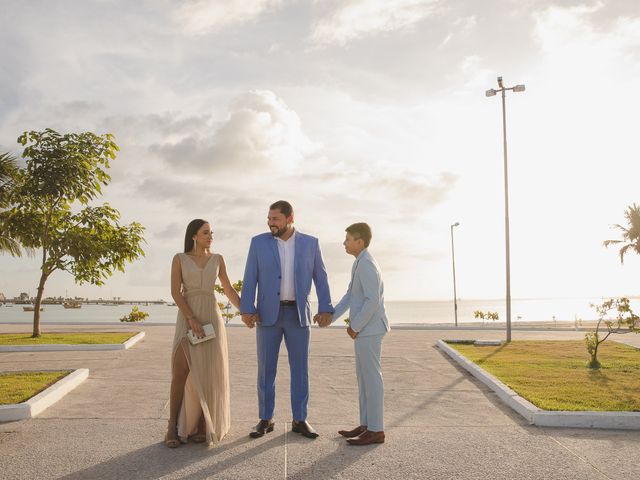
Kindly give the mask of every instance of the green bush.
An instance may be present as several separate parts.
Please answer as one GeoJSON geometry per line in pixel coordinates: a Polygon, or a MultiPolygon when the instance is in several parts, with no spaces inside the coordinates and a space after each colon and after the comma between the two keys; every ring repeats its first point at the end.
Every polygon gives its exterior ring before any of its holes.
{"type": "Polygon", "coordinates": [[[119,320],[122,322],[137,322],[144,321],[149,315],[147,312],[139,310],[137,306],[134,306],[129,314],[124,316],[119,320]]]}

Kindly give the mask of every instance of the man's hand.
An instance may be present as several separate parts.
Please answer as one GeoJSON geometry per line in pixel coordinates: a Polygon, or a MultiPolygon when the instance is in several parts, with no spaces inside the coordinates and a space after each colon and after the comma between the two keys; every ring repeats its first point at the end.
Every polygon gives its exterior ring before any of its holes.
{"type": "Polygon", "coordinates": [[[241,315],[242,320],[248,328],[254,328],[257,322],[258,324],[259,322],[259,318],[258,314],[250,314],[246,313],[241,315]]]}
{"type": "Polygon", "coordinates": [[[355,340],[358,335],[358,332],[354,331],[350,326],[347,328],[347,332],[350,337],[355,340]]]}

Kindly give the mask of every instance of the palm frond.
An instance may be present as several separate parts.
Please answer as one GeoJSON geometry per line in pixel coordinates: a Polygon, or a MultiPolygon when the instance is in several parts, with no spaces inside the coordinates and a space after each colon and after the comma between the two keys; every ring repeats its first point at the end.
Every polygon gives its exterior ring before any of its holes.
{"type": "MultiPolygon", "coordinates": [[[[15,257],[21,257],[23,252],[21,246],[18,242],[13,239],[6,236],[0,234],[0,253],[7,253],[15,257]]],[[[28,256],[30,254],[27,252],[28,256]]]]}

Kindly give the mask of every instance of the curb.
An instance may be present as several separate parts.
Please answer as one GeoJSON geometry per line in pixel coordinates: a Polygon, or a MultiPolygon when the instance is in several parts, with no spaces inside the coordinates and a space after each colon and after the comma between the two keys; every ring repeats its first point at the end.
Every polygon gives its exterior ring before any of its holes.
{"type": "Polygon", "coordinates": [[[88,378],[89,370],[85,368],[75,370],[54,384],[50,386],[38,394],[26,401],[18,404],[0,405],[0,422],[5,422],[33,418],[49,407],[54,404],[88,378]]]}
{"type": "Polygon", "coordinates": [[[28,352],[51,351],[96,351],[119,350],[127,350],[137,343],[145,337],[145,331],[140,332],[123,343],[117,344],[80,344],[76,345],[64,344],[21,345],[7,346],[0,346],[0,352],[28,352]]]}
{"type": "Polygon", "coordinates": [[[436,346],[450,357],[466,370],[492,390],[507,405],[527,420],[530,424],[542,427],[585,428],[640,430],[640,412],[568,411],[552,411],[540,409],[527,400],[520,396],[499,380],[449,346],[442,340],[438,340],[436,346]]]}

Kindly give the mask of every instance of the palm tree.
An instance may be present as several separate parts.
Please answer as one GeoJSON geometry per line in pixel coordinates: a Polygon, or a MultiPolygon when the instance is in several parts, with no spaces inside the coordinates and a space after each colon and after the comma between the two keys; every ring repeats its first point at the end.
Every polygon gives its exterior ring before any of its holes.
{"type": "MultiPolygon", "coordinates": [[[[0,155],[0,253],[8,253],[13,256],[18,257],[22,256],[22,250],[19,242],[10,237],[3,227],[3,222],[5,211],[8,207],[10,203],[9,198],[9,193],[14,184],[18,170],[18,167],[14,157],[6,152],[0,155]]],[[[32,252],[28,249],[27,254],[32,252]]]]}
{"type": "Polygon", "coordinates": [[[607,247],[610,245],[624,243],[619,252],[620,256],[620,260],[623,265],[624,256],[629,249],[631,249],[640,255],[640,206],[634,204],[627,208],[624,215],[628,223],[628,229],[618,224],[612,226],[622,231],[622,240],[607,240],[603,242],[604,246],[607,247]]]}

